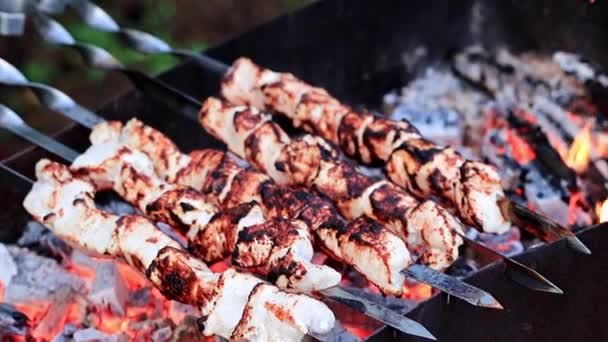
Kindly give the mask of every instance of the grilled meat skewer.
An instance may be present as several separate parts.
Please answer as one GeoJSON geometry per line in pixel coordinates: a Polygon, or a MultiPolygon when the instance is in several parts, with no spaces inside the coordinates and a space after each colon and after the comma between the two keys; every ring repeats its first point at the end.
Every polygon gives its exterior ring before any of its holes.
{"type": "Polygon", "coordinates": [[[100,138],[103,136],[92,134],[92,146],[84,153],[74,160],[71,169],[77,174],[91,180],[99,190],[112,189],[151,218],[176,228],[188,238],[190,252],[206,262],[213,262],[232,255],[233,263],[243,267],[261,269],[264,275],[271,274],[281,286],[305,292],[322,290],[339,285],[341,275],[330,267],[311,264],[313,250],[309,235],[303,222],[282,220],[264,222],[262,211],[255,202],[244,203],[221,213],[205,196],[194,189],[165,182],[156,175],[152,163],[146,155],[119,142],[100,138]]]}
{"type": "Polygon", "coordinates": [[[451,148],[438,146],[420,136],[417,129],[404,120],[398,122],[378,117],[366,112],[357,112],[334,99],[325,90],[311,86],[287,73],[279,73],[259,67],[246,58],[240,58],[233,65],[222,82],[222,95],[235,104],[246,104],[262,109],[270,109],[284,114],[292,120],[295,126],[318,135],[341,147],[343,153],[367,163],[386,162],[386,175],[396,184],[403,186],[416,196],[424,198],[435,194],[452,204],[465,222],[491,233],[503,233],[509,228],[510,223],[502,214],[497,201],[504,196],[498,175],[492,167],[478,162],[467,160],[451,148]]]}
{"type": "Polygon", "coordinates": [[[202,315],[206,318],[204,332],[207,336],[216,334],[225,338],[244,340],[271,341],[298,341],[308,332],[321,334],[329,332],[334,323],[334,315],[323,303],[303,295],[289,294],[252,276],[229,269],[220,274],[212,273],[204,263],[185,252],[178,244],[155,227],[153,223],[142,217],[135,215],[117,216],[97,209],[94,202],[95,189],[93,185],[72,175],[66,166],[43,159],[36,164],[37,180],[24,201],[24,207],[36,219],[62,238],[93,254],[109,256],[122,259],[132,266],[145,273],[152,283],[168,298],[193,305],[201,309],[202,315]]]}
{"type": "MultiPolygon", "coordinates": [[[[54,88],[29,82],[17,69],[0,59],[0,78],[3,83],[18,87],[26,87],[34,89],[40,101],[47,106],[56,110],[73,120],[78,122],[86,127],[91,128],[96,124],[106,120],[77,104],[68,96],[54,88]],[[57,107],[57,103],[61,103],[62,107],[57,107]]],[[[177,106],[178,112],[183,114],[196,121],[201,104],[184,94],[179,92],[159,81],[139,73],[139,76],[131,79],[137,87],[149,94],[153,94],[172,107],[177,106]]],[[[421,265],[413,265],[407,269],[408,275],[460,298],[465,298],[472,303],[481,303],[475,298],[488,297],[478,292],[475,296],[470,290],[468,296],[464,296],[462,291],[455,291],[456,288],[462,289],[466,287],[464,283],[454,284],[453,278],[440,280],[440,274],[433,275],[431,280],[426,278],[429,274],[421,265]],[[416,276],[412,275],[417,271],[416,276]],[[446,286],[450,284],[455,286],[446,286]]],[[[516,280],[528,288],[550,292],[562,292],[555,285],[538,273],[515,261],[501,255],[497,255],[511,266],[510,271],[519,274],[513,279],[526,279],[526,282],[516,280]]],[[[28,140],[38,144],[39,139],[32,138],[37,135],[16,114],[12,113],[12,120],[2,120],[4,128],[28,140]]],[[[388,324],[393,324],[384,319],[385,314],[376,310],[367,310],[367,314],[388,324]]],[[[487,250],[488,248],[468,239],[468,245],[477,249],[487,250]]],[[[407,333],[416,333],[422,329],[407,329],[407,333]]],[[[57,144],[48,145],[45,141],[42,145],[58,147],[57,144]]],[[[96,66],[103,67],[92,60],[88,60],[96,66]]],[[[0,113],[9,111],[0,109],[0,113]]],[[[391,325],[400,330],[399,326],[391,325]]]]}
{"type": "Polygon", "coordinates": [[[145,153],[150,157],[158,174],[168,182],[199,189],[215,204],[225,209],[253,201],[259,203],[267,218],[282,218],[296,219],[306,223],[316,243],[337,260],[352,266],[387,294],[400,295],[403,289],[404,277],[400,271],[411,264],[411,257],[402,240],[390,232],[376,228],[377,223],[365,217],[361,217],[349,223],[340,216],[329,202],[304,190],[291,189],[274,183],[267,175],[243,168],[226,152],[210,149],[199,150],[186,155],[181,152],[174,143],[160,132],[136,119],[132,119],[123,127],[119,122],[108,122],[97,125],[91,135],[95,139],[113,139],[145,153]]]}
{"type": "MultiPolygon", "coordinates": [[[[263,243],[263,248],[250,255],[246,253],[237,252],[237,256],[244,256],[246,262],[254,262],[265,261],[269,248],[273,257],[279,257],[278,272],[268,275],[281,286],[289,286],[283,282],[285,277],[276,278],[284,273],[297,275],[297,271],[301,271],[296,263],[290,258],[294,251],[288,251],[282,254],[269,247],[277,242],[280,244],[286,241],[268,241],[274,238],[283,236],[287,238],[287,242],[296,240],[294,247],[298,256],[307,253],[312,254],[312,249],[307,249],[308,244],[302,243],[307,241],[303,239],[296,239],[302,236],[298,232],[288,231],[285,235],[276,228],[284,228],[285,225],[271,226],[269,227],[259,227],[251,233],[243,235],[243,244],[246,248],[260,239],[263,243]],[[285,270],[281,269],[280,265],[286,265],[290,269],[285,270]]],[[[351,294],[337,286],[319,291],[324,298],[342,303],[406,334],[428,338],[435,339],[422,325],[386,307],[351,294]]],[[[20,119],[18,115],[8,108],[0,104],[0,121],[3,127],[25,139],[46,149],[52,153],[56,154],[67,160],[75,160],[78,156],[77,152],[28,126],[20,119]]],[[[491,296],[466,284],[456,284],[461,292],[467,292],[470,302],[493,307],[499,306],[491,296]]],[[[444,276],[440,274],[432,279],[439,281],[445,281],[444,276]]],[[[297,278],[302,286],[307,277],[297,278]]],[[[93,115],[88,117],[103,122],[102,119],[93,115]]],[[[252,203],[246,202],[244,208],[249,208],[252,203]]],[[[11,172],[22,179],[24,176],[11,172]]],[[[453,284],[449,280],[446,284],[453,284]]],[[[258,271],[257,267],[253,270],[258,271]]]]}
{"type": "Polygon", "coordinates": [[[410,251],[419,255],[423,263],[439,270],[445,269],[456,259],[461,241],[462,226],[453,216],[430,200],[421,203],[389,182],[382,180],[374,180],[358,172],[354,166],[338,159],[333,149],[324,141],[308,135],[297,139],[291,140],[276,123],[272,122],[270,116],[263,114],[253,107],[233,106],[214,98],[209,98],[204,103],[200,113],[200,121],[204,128],[218,139],[226,143],[231,151],[244,158],[257,168],[264,171],[280,184],[301,185],[312,188],[333,201],[345,217],[352,219],[367,215],[384,224],[406,242],[410,251]]]}

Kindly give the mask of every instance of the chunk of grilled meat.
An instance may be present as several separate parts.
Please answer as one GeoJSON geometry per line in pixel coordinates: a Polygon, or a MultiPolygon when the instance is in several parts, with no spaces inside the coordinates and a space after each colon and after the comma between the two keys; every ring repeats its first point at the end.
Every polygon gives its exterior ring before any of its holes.
{"type": "Polygon", "coordinates": [[[95,189],[92,184],[73,176],[66,166],[43,159],[36,164],[37,181],[24,200],[24,207],[37,220],[45,225],[61,238],[92,254],[121,259],[147,275],[148,279],[168,298],[198,307],[205,318],[204,334],[209,335],[216,334],[225,338],[258,341],[298,341],[307,333],[323,334],[328,332],[334,324],[335,319],[331,311],[322,303],[306,296],[282,292],[252,276],[229,269],[220,274],[212,273],[204,263],[187,253],[176,242],[156,228],[153,223],[143,217],[134,215],[118,216],[99,210],[94,204],[95,189]]]}
{"type": "Polygon", "coordinates": [[[214,98],[209,98],[204,103],[200,113],[200,122],[206,130],[220,140],[225,142],[230,150],[238,154],[257,168],[264,171],[279,183],[310,187],[332,200],[344,216],[353,219],[366,215],[380,221],[394,233],[403,239],[411,252],[421,257],[422,262],[436,269],[444,269],[456,259],[462,240],[457,233],[461,228],[460,223],[448,212],[431,201],[420,202],[385,180],[375,180],[365,176],[353,166],[337,158],[335,152],[324,140],[307,135],[292,141],[279,126],[270,120],[270,116],[261,113],[253,107],[233,106],[214,98]]]}
{"type": "Polygon", "coordinates": [[[105,123],[97,125],[91,134],[97,139],[114,139],[145,153],[151,158],[159,175],[169,182],[190,186],[199,189],[218,205],[224,208],[230,208],[253,200],[260,204],[267,218],[289,218],[306,224],[309,232],[314,236],[316,244],[337,260],[355,268],[386,294],[401,295],[405,276],[400,271],[410,265],[412,258],[401,239],[390,232],[379,228],[377,223],[365,217],[361,217],[351,222],[346,222],[328,201],[303,189],[294,189],[276,184],[265,174],[243,168],[228,153],[218,150],[206,149],[193,152],[189,155],[182,154],[175,144],[160,132],[136,119],[132,119],[123,127],[118,123],[105,123]]]}
{"type": "Polygon", "coordinates": [[[245,254],[257,253],[256,258],[255,270],[265,275],[272,274],[280,286],[306,292],[325,289],[338,285],[341,278],[340,274],[328,266],[316,265],[311,262],[313,254],[312,242],[306,230],[294,223],[279,221],[271,221],[265,222],[261,208],[253,202],[247,202],[221,212],[204,195],[192,188],[173,185],[164,181],[157,176],[147,155],[114,140],[100,139],[101,135],[93,135],[93,145],[73,162],[72,170],[79,175],[85,176],[101,189],[110,187],[152,219],[175,227],[188,238],[190,252],[208,262],[215,261],[231,255],[238,266],[248,265],[240,261],[251,256],[245,254]],[[249,230],[258,231],[265,229],[276,236],[268,246],[270,239],[242,239],[250,236],[249,230]],[[294,235],[291,239],[279,238],[275,226],[285,228],[294,235]],[[232,253],[238,245],[242,248],[240,253],[232,253]],[[273,247],[266,253],[261,251],[269,246],[273,247]],[[250,245],[245,250],[244,245],[250,245]]]}
{"type": "MultiPolygon", "coordinates": [[[[285,114],[296,126],[322,137],[341,147],[344,153],[365,163],[386,162],[386,175],[396,184],[404,187],[422,199],[435,194],[453,205],[462,220],[487,232],[502,233],[511,225],[501,212],[496,200],[504,196],[497,172],[491,166],[466,159],[449,147],[441,147],[423,138],[409,122],[388,120],[365,111],[359,112],[339,102],[322,89],[314,87],[287,73],[279,73],[259,67],[246,58],[240,58],[233,65],[222,82],[222,95],[233,103],[250,105],[260,109],[269,109],[285,114]]],[[[245,146],[236,140],[232,144],[245,146]]]]}

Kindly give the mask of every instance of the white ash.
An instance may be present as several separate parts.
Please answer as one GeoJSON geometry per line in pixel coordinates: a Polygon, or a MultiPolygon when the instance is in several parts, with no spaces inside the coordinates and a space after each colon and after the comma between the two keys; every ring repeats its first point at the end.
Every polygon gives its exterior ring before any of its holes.
{"type": "Polygon", "coordinates": [[[9,285],[12,278],[18,273],[17,266],[7,248],[4,244],[0,243],[0,286],[5,288],[9,285]]]}
{"type": "Polygon", "coordinates": [[[167,326],[157,330],[153,333],[151,338],[153,342],[166,342],[171,340],[173,334],[173,330],[171,326],[167,326]]]}
{"type": "Polygon", "coordinates": [[[72,254],[71,258],[69,260],[70,263],[80,266],[88,268],[94,270],[100,262],[105,262],[111,260],[110,258],[98,260],[93,258],[79,249],[75,249],[72,254]]]}
{"type": "MultiPolygon", "coordinates": [[[[181,316],[186,317],[190,316],[192,317],[196,317],[200,316],[200,310],[193,306],[175,301],[171,301],[170,304],[171,305],[170,310],[171,313],[177,313],[181,316]]],[[[174,321],[174,323],[179,324],[182,322],[180,321],[174,321]]]]}
{"type": "Polygon", "coordinates": [[[58,335],[53,338],[52,342],[71,342],[74,333],[79,330],[79,328],[73,324],[66,324],[64,327],[62,332],[58,335]]]}
{"type": "Polygon", "coordinates": [[[172,330],[173,324],[170,319],[164,318],[159,319],[152,319],[141,321],[136,321],[130,322],[128,329],[133,331],[137,331],[138,334],[142,336],[152,336],[157,331],[166,327],[168,327],[172,330]]]}
{"type": "Polygon", "coordinates": [[[75,275],[63,269],[55,260],[40,256],[26,249],[13,246],[7,247],[16,264],[18,272],[12,279],[9,285],[5,290],[5,294],[4,301],[11,303],[17,303],[35,300],[41,300],[48,299],[55,292],[63,287],[69,287],[75,292],[83,293],[86,292],[86,285],[84,281],[75,275]]]}
{"type": "Polygon", "coordinates": [[[72,341],[75,342],[119,342],[128,341],[128,336],[121,334],[109,335],[102,332],[93,328],[84,329],[78,330],[72,335],[72,341]]]}
{"type": "Polygon", "coordinates": [[[450,71],[443,68],[430,67],[418,78],[397,92],[390,93],[384,96],[383,100],[385,112],[390,113],[390,117],[397,120],[406,119],[416,126],[423,136],[442,145],[448,145],[461,146],[466,133],[465,129],[478,129],[475,125],[489,101],[484,95],[467,89],[450,71]]]}
{"type": "Polygon", "coordinates": [[[553,186],[536,170],[531,170],[526,173],[524,190],[525,189],[526,200],[533,205],[538,211],[562,225],[568,226],[569,205],[562,200],[561,191],[553,186]]]}
{"type": "Polygon", "coordinates": [[[88,297],[92,304],[103,308],[108,306],[115,315],[124,316],[125,314],[127,300],[129,296],[129,292],[115,263],[111,261],[99,263],[95,269],[95,279],[88,297]]]}

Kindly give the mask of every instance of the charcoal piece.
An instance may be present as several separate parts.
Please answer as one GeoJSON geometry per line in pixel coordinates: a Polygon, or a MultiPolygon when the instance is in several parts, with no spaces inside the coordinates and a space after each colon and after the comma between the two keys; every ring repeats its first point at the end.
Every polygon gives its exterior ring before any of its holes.
{"type": "Polygon", "coordinates": [[[173,331],[172,327],[168,326],[161,328],[153,332],[152,337],[152,342],[167,342],[171,340],[171,338],[173,331]]]}
{"type": "Polygon", "coordinates": [[[13,305],[4,303],[0,303],[0,336],[9,335],[23,335],[26,333],[28,326],[28,317],[24,314],[17,310],[13,305]]]}
{"type": "Polygon", "coordinates": [[[73,335],[73,342],[119,342],[128,341],[127,337],[123,335],[108,335],[100,331],[93,328],[86,328],[88,329],[77,330],[73,335]]]}
{"type": "Polygon", "coordinates": [[[58,237],[48,229],[39,223],[34,221],[29,221],[26,226],[23,234],[18,241],[17,244],[22,247],[26,247],[31,250],[35,251],[39,254],[50,257],[58,261],[67,260],[70,256],[72,252],[72,247],[58,237]]]}
{"type": "Polygon", "coordinates": [[[62,325],[68,312],[69,306],[74,300],[74,292],[71,287],[69,285],[59,288],[50,298],[51,304],[44,316],[33,328],[31,334],[34,338],[43,339],[48,338],[48,336],[56,336],[61,333],[62,325]]]}
{"type": "Polygon", "coordinates": [[[99,263],[95,269],[95,279],[91,290],[88,296],[89,299],[95,306],[108,307],[115,315],[124,316],[126,304],[129,296],[128,290],[115,263],[111,261],[99,263]]]}
{"type": "Polygon", "coordinates": [[[84,281],[77,276],[63,269],[55,260],[40,256],[26,249],[12,246],[7,248],[16,263],[18,272],[12,279],[9,285],[5,290],[5,294],[4,301],[10,303],[16,303],[39,300],[47,300],[59,289],[66,286],[79,293],[86,293],[86,285],[84,281]]]}

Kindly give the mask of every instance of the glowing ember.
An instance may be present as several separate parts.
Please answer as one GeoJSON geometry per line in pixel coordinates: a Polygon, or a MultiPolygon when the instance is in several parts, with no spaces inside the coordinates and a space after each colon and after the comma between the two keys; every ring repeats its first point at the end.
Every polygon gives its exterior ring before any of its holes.
{"type": "Polygon", "coordinates": [[[31,320],[32,326],[36,326],[36,325],[44,316],[48,310],[52,302],[47,301],[43,301],[39,300],[41,301],[19,303],[15,304],[15,308],[19,311],[23,313],[31,320]]]}
{"type": "Polygon", "coordinates": [[[403,297],[409,299],[416,301],[422,301],[427,299],[431,297],[433,292],[432,287],[425,284],[417,283],[415,284],[408,284],[402,289],[404,290],[403,297]]]}
{"type": "Polygon", "coordinates": [[[510,128],[507,132],[507,140],[509,145],[510,145],[512,157],[521,165],[524,165],[531,161],[535,159],[536,156],[534,151],[527,142],[517,135],[515,131],[510,128]]]}
{"type": "Polygon", "coordinates": [[[591,150],[591,125],[587,123],[584,127],[575,138],[572,145],[569,150],[565,161],[567,165],[578,173],[583,173],[587,168],[590,160],[591,150]]]}
{"type": "Polygon", "coordinates": [[[599,223],[606,222],[608,221],[608,199],[606,200],[605,200],[601,203],[597,203],[595,208],[599,223]]]}

